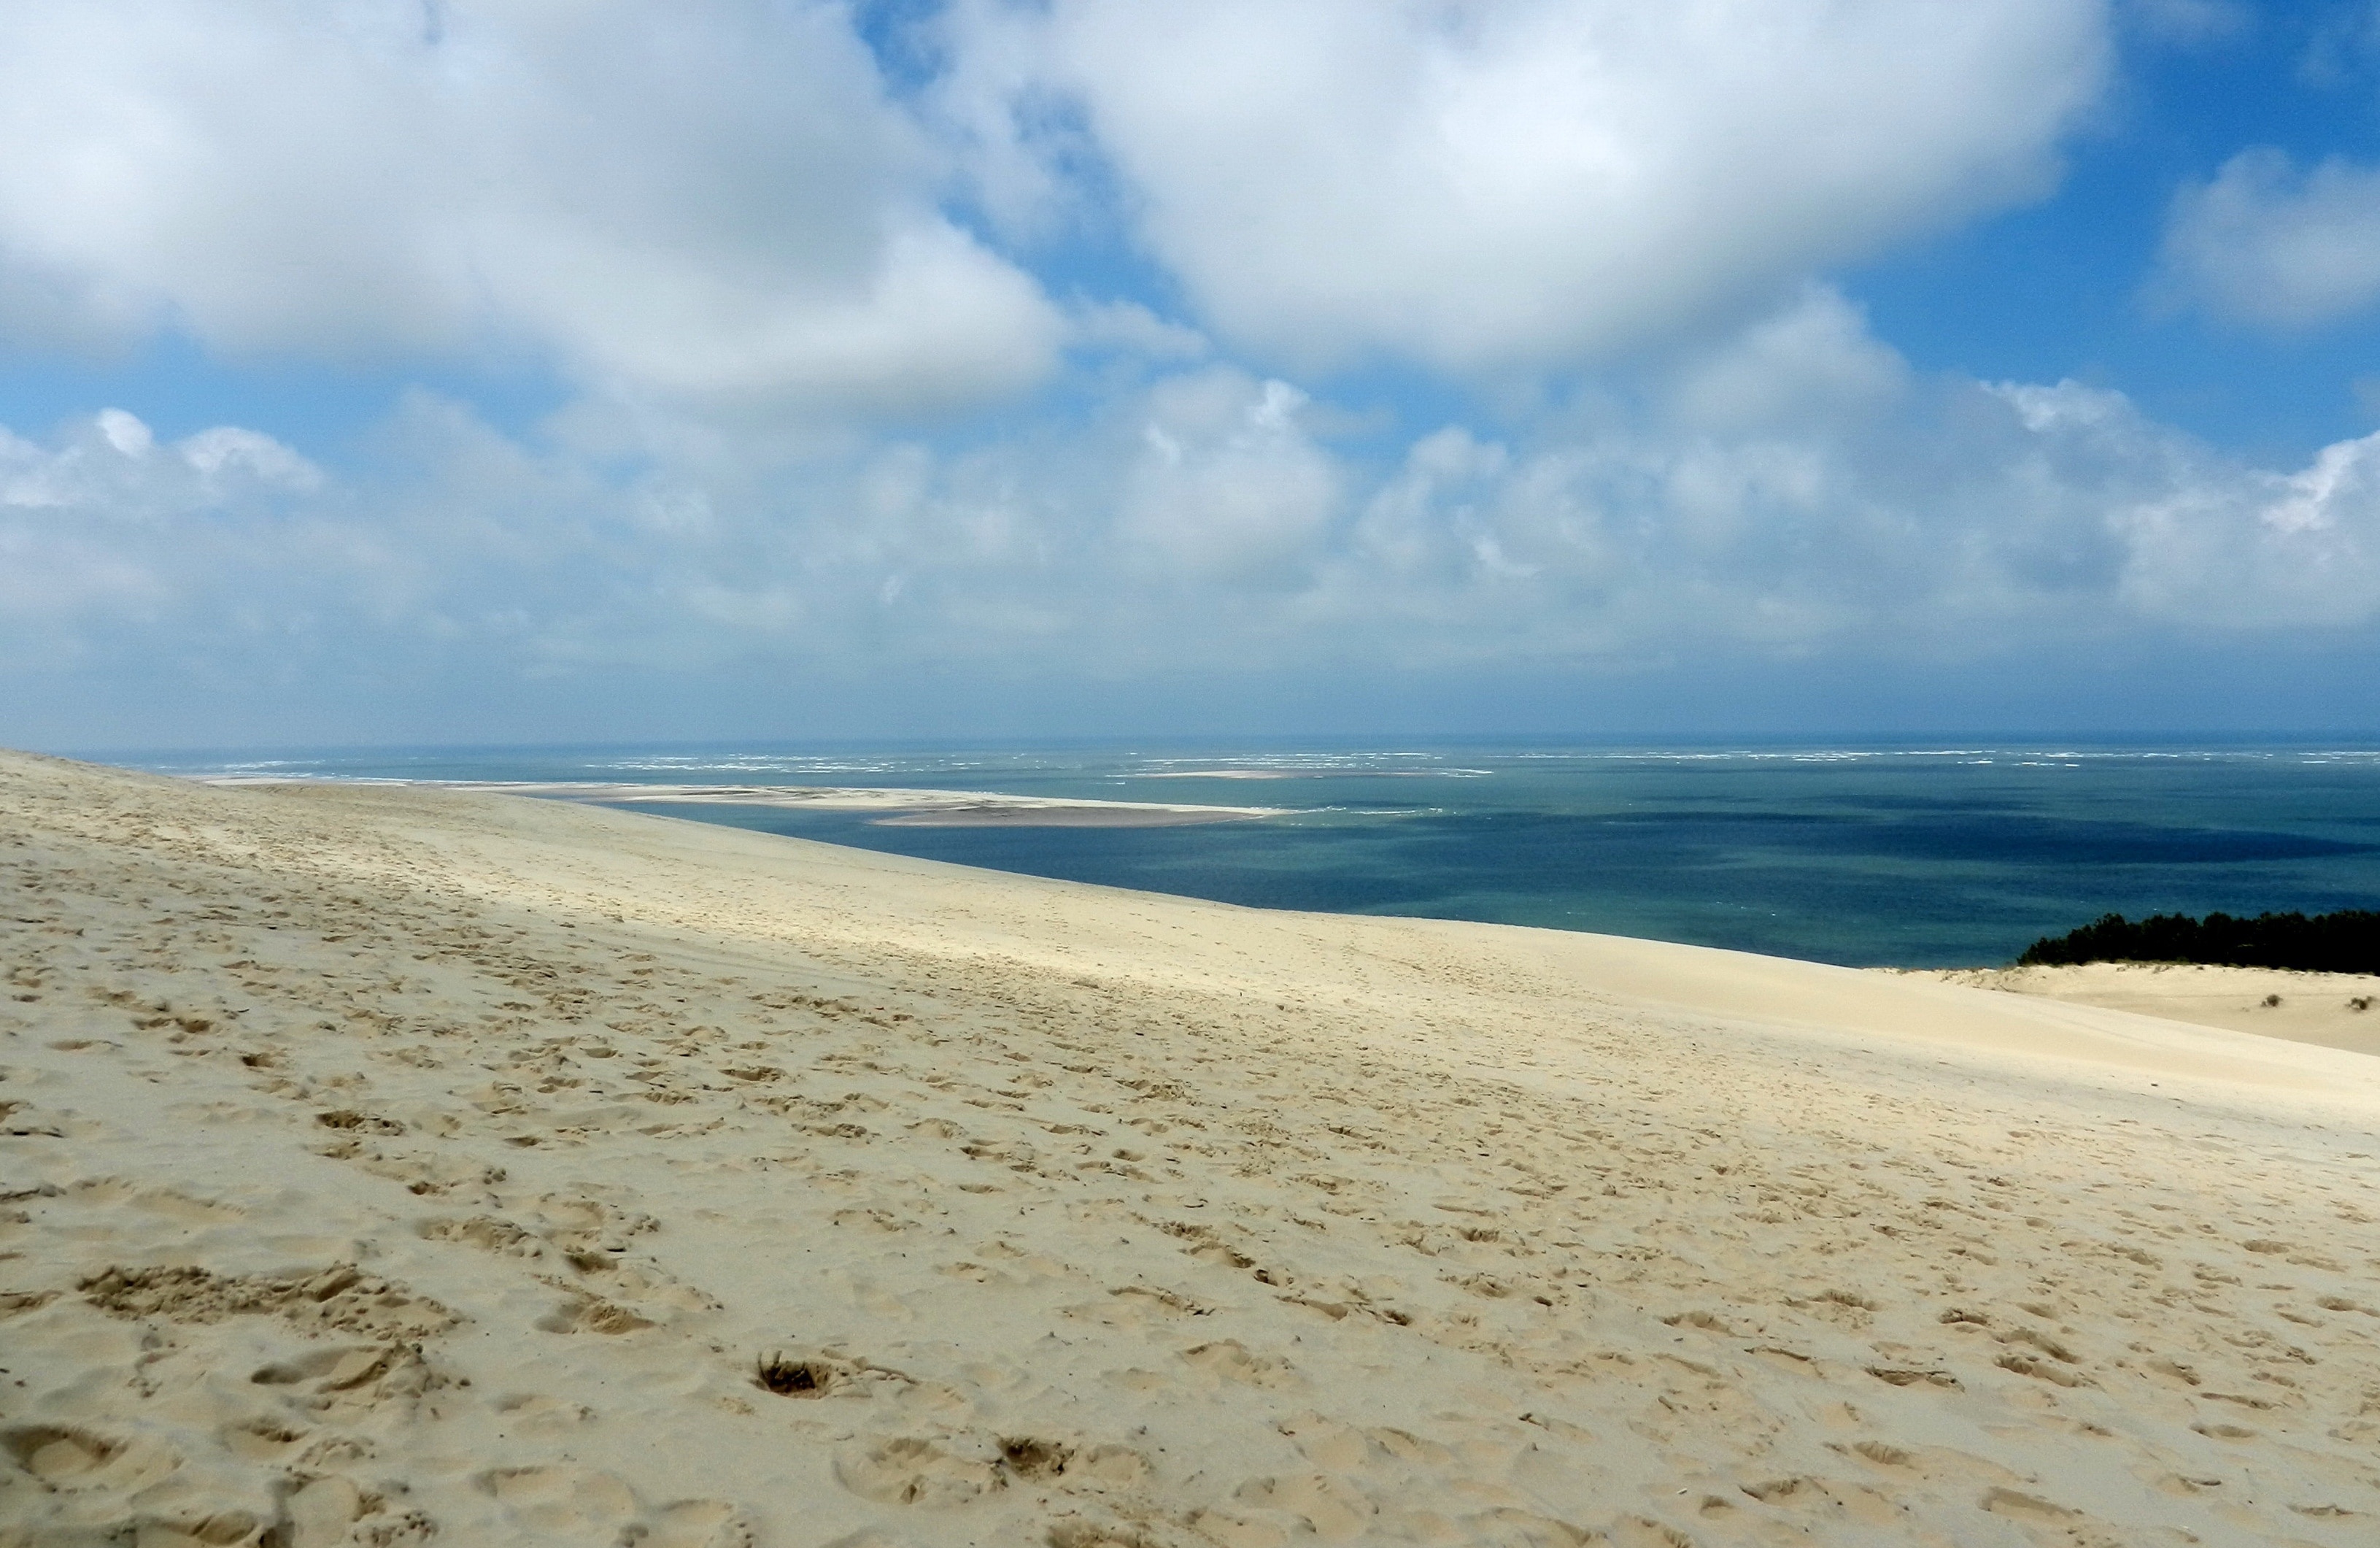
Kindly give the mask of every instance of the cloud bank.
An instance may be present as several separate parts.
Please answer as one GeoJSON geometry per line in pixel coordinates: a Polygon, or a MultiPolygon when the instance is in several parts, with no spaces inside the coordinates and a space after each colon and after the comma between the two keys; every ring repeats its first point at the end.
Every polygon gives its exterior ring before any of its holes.
{"type": "MultiPolygon", "coordinates": [[[[0,17],[0,321],[16,342],[91,354],[183,338],[219,367],[437,373],[446,388],[401,392],[358,439],[270,421],[163,435],[137,398],[80,402],[0,434],[0,689],[50,739],[133,741],[164,707],[240,701],[286,735],[373,736],[378,708],[404,702],[419,736],[514,735],[540,694],[577,694],[584,735],[629,735],[722,684],[705,726],[728,735],[840,683],[858,730],[896,721],[919,680],[979,702],[1021,684],[1295,683],[1314,701],[1352,682],[1557,680],[1865,663],[1970,674],[2192,642],[2368,641],[2380,618],[2380,438],[2343,438],[2292,464],[2264,466],[2161,424],[2115,391],[1915,370],[1825,272],[2042,193],[2111,70],[2108,13],[2085,0],[1920,9],[1872,0],[1630,6],[1612,0],[1127,6],[961,0],[861,39],[851,8],[818,0],[702,4],[30,0],[0,17]],[[560,409],[500,430],[470,384],[509,371],[551,384],[560,409]]],[[[2174,204],[2162,281],[2196,305],[2295,326],[2368,303],[2365,171],[2238,158],[2174,204]]]]}
{"type": "Polygon", "coordinates": [[[2366,629],[2380,614],[2380,434],[2331,445],[2302,469],[2247,466],[2149,420],[2119,395],[2090,388],[1916,378],[1833,295],[1819,289],[1694,360],[1633,403],[1575,410],[1515,436],[1450,423],[1378,459],[1331,433],[1333,410],[1286,382],[1215,365],[1162,372],[1106,401],[1089,425],[947,448],[882,443],[806,462],[797,484],[657,469],[623,481],[599,462],[505,439],[456,403],[417,396],[384,432],[397,476],[337,478],[261,433],[222,428],[167,445],[115,409],[40,442],[0,442],[1,674],[114,660],[175,640],[177,674],[237,676],[258,654],[346,679],[372,669],[427,673],[459,661],[519,680],[626,669],[710,673],[765,663],[852,681],[914,671],[1099,680],[1180,669],[1250,676],[1333,660],[1435,675],[1483,666],[1627,671],[1684,652],[1787,660],[1889,649],[1951,663],[1989,657],[2007,644],[2086,654],[2145,632],[2197,637],[2366,629]]]}

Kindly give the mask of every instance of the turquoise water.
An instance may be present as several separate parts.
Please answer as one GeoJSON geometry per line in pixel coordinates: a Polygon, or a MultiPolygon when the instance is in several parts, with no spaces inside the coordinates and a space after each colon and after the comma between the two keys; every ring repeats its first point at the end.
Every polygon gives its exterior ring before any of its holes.
{"type": "Polygon", "coordinates": [[[872,825],[863,813],[653,804],[652,811],[961,863],[1267,907],[1485,920],[1646,936],[1853,965],[1951,966],[2006,962],[2038,935],[2061,932],[2104,913],[2380,908],[2380,748],[2106,748],[1995,746],[1912,748],[1577,749],[1464,746],[1318,749],[832,750],[577,748],[113,757],[158,771],[414,778],[914,786],[1091,798],[1282,807],[1291,814],[1257,823],[1167,829],[902,828],[872,825]]]}

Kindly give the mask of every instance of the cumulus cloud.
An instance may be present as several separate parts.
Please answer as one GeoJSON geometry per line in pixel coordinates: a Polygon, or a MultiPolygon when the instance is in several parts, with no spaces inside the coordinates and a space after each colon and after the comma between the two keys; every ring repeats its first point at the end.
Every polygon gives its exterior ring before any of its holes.
{"type": "Polygon", "coordinates": [[[1126,478],[1122,535],[1153,559],[1152,573],[1172,579],[1286,586],[1300,579],[1300,567],[1326,529],[1340,497],[1338,470],[1332,458],[1307,437],[1298,421],[1307,396],[1283,381],[1250,382],[1234,371],[1221,370],[1162,382],[1150,396],[1142,430],[1143,449],[1126,478]]]}
{"type": "Polygon", "coordinates": [[[265,578],[274,556],[272,530],[285,528],[294,504],[321,494],[324,476],[310,462],[268,436],[223,427],[164,445],[131,413],[111,408],[91,417],[46,447],[0,429],[0,670],[51,669],[84,659],[97,641],[83,632],[138,633],[144,652],[169,647],[175,621],[186,606],[237,606],[239,588],[265,578]],[[211,574],[203,555],[228,532],[243,553],[229,574],[211,574]]]}
{"type": "Polygon", "coordinates": [[[1464,369],[1558,364],[1659,336],[1797,283],[1810,270],[2046,188],[2058,132],[2095,92],[2105,67],[2107,18],[2090,0],[2026,0],[1936,14],[1874,0],[1789,6],[1742,0],[1647,8],[1608,0],[1347,0],[1169,7],[955,0],[935,25],[941,66],[921,94],[891,91],[843,5],[819,0],[534,6],[513,0],[30,0],[0,11],[0,311],[16,337],[90,345],[176,328],[226,356],[534,358],[613,396],[773,400],[897,412],[1002,396],[1044,380],[1069,342],[1181,357],[1203,342],[1178,324],[1103,297],[1062,314],[1030,274],[949,216],[941,201],[964,179],[990,224],[1031,252],[1123,220],[1214,328],[1279,361],[1308,365],[1385,352],[1464,369]]]}
{"type": "Polygon", "coordinates": [[[1080,421],[949,445],[862,444],[798,465],[664,460],[637,469],[499,434],[458,403],[415,394],[379,433],[370,476],[322,469],[265,435],[227,426],[168,442],[121,410],[91,417],[44,443],[0,436],[0,667],[16,684],[79,682],[75,663],[139,664],[138,681],[266,679],[608,683],[623,673],[880,680],[891,671],[1055,682],[1180,670],[1257,675],[1324,660],[1437,674],[1700,658],[1761,664],[1833,652],[1896,662],[1973,660],[2159,635],[2243,638],[2369,630],[2380,615],[2380,436],[2337,443],[2296,468],[2259,468],[2225,456],[2097,388],[1921,378],[1866,334],[1839,297],[1814,291],[1626,400],[1606,397],[1501,431],[1451,422],[1388,450],[1332,435],[1333,412],[1289,382],[1206,364],[1118,385],[1080,421]]]}
{"type": "Polygon", "coordinates": [[[2115,591],[2133,614],[2169,622],[2258,629],[2338,628],[2365,624],[2380,615],[2380,434],[2332,444],[2304,468],[2289,471],[2258,469],[2226,459],[2143,415],[2121,395],[2067,383],[2052,386],[2007,384],[1996,389],[2017,411],[2062,484],[2087,495],[2123,552],[2115,591]]]}
{"type": "Polygon", "coordinates": [[[1454,427],[1420,441],[1377,489],[1306,605],[1414,667],[1456,659],[1624,657],[1694,647],[1752,660],[1848,649],[1889,659],[1962,660],[2157,635],[2282,635],[2367,629],[2380,617],[2380,436],[2337,443],[2294,470],[2245,465],[2144,416],[2122,396],[2075,385],[1925,383],[1823,422],[1792,417],[1714,430],[1663,414],[1618,420],[1558,444],[1510,446],[1454,427]]]}
{"type": "Polygon", "coordinates": [[[1645,341],[1905,236],[2042,192],[2054,174],[2054,140],[2099,87],[2107,54],[2103,7],[2064,0],[1927,8],[1871,0],[1794,6],[1743,0],[1647,7],[1617,0],[1322,0],[1293,6],[1232,0],[1193,6],[1123,6],[1069,0],[1032,7],[977,0],[951,26],[954,62],[941,102],[994,177],[993,203],[1009,209],[1092,175],[1119,177],[1147,250],[1184,281],[1208,320],[1240,344],[1293,362],[1328,363],[1385,351],[1458,370],[1556,364],[1645,341]]]}
{"type": "Polygon", "coordinates": [[[1033,281],[941,215],[935,199],[944,171],[927,140],[889,100],[844,6],[813,0],[646,6],[613,0],[555,7],[490,0],[27,0],[0,16],[0,318],[25,336],[90,341],[173,327],[233,356],[462,356],[527,349],[582,382],[660,394],[751,396],[905,408],[1000,396],[1038,380],[1050,367],[1063,324],[1033,281]]]}
{"type": "MultiPolygon", "coordinates": [[[[574,400],[534,426],[500,432],[465,400],[412,391],[335,455],[277,423],[160,434],[129,399],[38,440],[0,433],[0,702],[212,701],[230,685],[366,708],[417,695],[425,737],[465,735],[455,707],[518,685],[647,683],[625,711],[638,726],[710,685],[849,680],[889,715],[925,677],[1050,683],[1214,675],[1562,670],[1666,659],[1941,661],[2114,640],[2374,630],[2380,610],[2380,438],[2340,442],[2289,468],[2252,466],[2147,418],[2121,396],[2062,384],[1986,384],[1916,372],[1815,269],[2043,188],[2058,134],[2101,79],[2109,13],[2083,0],[1960,6],[1525,0],[1151,6],[963,0],[933,24],[934,74],[892,86],[828,0],[710,0],[683,6],[32,0],[0,12],[0,313],[11,337],[87,345],[180,331],[232,376],[250,356],[446,361],[557,374],[574,400]]],[[[2303,173],[2268,155],[2240,160],[2176,206],[2167,271],[2196,303],[2293,323],[2380,298],[2374,175],[2342,163],[2303,173]]],[[[2167,6],[2185,32],[2215,12],[2167,6]]]]}
{"type": "Polygon", "coordinates": [[[2181,189],[2169,213],[2152,296],[2165,303],[2196,305],[2227,319],[2278,328],[2301,328],[2363,310],[2380,298],[2380,169],[2333,157],[2301,171],[2284,151],[2259,147],[2235,155],[2209,181],[2181,189]]]}
{"type": "Polygon", "coordinates": [[[319,491],[325,481],[320,469],[290,448],[262,433],[233,427],[212,428],[170,445],[161,445],[150,426],[129,412],[111,407],[72,429],[56,447],[46,449],[0,428],[0,512],[78,512],[77,524],[96,527],[152,524],[211,509],[249,508],[258,498],[278,499],[319,491]]]}
{"type": "Polygon", "coordinates": [[[1726,430],[1794,422],[1812,424],[1835,421],[1891,399],[1907,388],[1909,371],[1898,353],[1871,336],[1864,315],[1830,286],[1811,285],[1795,302],[1718,344],[1691,351],[1671,370],[1669,393],[1670,408],[1682,421],[1703,429],[1726,430]]]}

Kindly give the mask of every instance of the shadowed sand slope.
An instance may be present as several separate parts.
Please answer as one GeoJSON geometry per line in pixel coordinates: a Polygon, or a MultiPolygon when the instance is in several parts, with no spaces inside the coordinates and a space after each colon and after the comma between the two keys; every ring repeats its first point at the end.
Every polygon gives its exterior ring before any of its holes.
{"type": "Polygon", "coordinates": [[[1272,913],[968,871],[720,828],[513,798],[350,788],[216,789],[0,754],[0,1544],[1927,1544],[2370,1543],[2380,1539],[2380,1060],[2094,1007],[1692,948],[1494,927],[1272,913]]]}

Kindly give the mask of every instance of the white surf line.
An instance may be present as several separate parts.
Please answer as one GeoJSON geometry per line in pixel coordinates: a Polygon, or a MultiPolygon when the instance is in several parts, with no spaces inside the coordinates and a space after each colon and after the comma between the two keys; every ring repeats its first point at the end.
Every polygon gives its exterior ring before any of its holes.
{"type": "Polygon", "coordinates": [[[1288,814],[1290,809],[1146,802],[1011,795],[1006,793],[885,787],[650,784],[557,781],[478,781],[361,777],[235,774],[191,776],[199,783],[215,786],[339,784],[548,797],[601,804],[640,803],[708,804],[842,811],[1094,811],[1193,816],[1212,820],[1265,818],[1288,814]]]}

